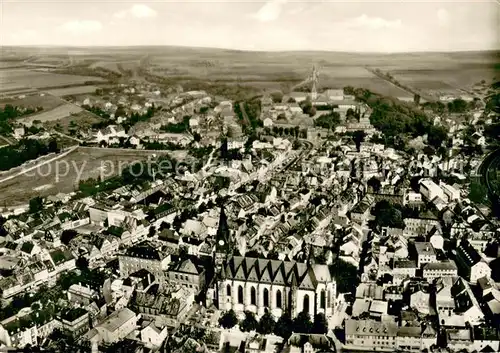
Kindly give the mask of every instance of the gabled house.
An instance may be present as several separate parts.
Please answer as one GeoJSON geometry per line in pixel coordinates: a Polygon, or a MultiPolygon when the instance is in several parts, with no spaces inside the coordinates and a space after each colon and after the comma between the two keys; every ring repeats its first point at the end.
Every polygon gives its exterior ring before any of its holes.
{"type": "Polygon", "coordinates": [[[436,310],[438,315],[439,321],[442,326],[455,327],[466,327],[466,321],[474,326],[484,322],[484,315],[479,304],[468,283],[462,277],[455,277],[457,278],[443,280],[437,284],[436,299],[436,310]]]}
{"type": "Polygon", "coordinates": [[[108,144],[117,142],[121,138],[127,138],[128,136],[126,133],[124,128],[120,125],[110,125],[105,128],[101,130],[98,131],[95,136],[95,140],[98,142],[104,142],[108,144]]]}
{"type": "Polygon", "coordinates": [[[145,344],[147,348],[155,349],[161,347],[168,335],[168,330],[166,326],[162,329],[158,328],[153,322],[147,326],[143,328],[140,332],[140,340],[145,344]]]}
{"type": "Polygon", "coordinates": [[[170,264],[168,271],[168,277],[172,283],[177,283],[192,289],[197,293],[202,290],[205,286],[205,274],[206,272],[200,259],[196,256],[189,256],[189,257],[175,262],[170,264]]]}
{"type": "Polygon", "coordinates": [[[458,245],[456,251],[457,264],[459,268],[459,273],[462,273],[462,276],[472,283],[475,284],[479,278],[485,277],[490,279],[491,275],[491,269],[487,263],[483,260],[481,256],[468,240],[461,240],[458,245]]]}

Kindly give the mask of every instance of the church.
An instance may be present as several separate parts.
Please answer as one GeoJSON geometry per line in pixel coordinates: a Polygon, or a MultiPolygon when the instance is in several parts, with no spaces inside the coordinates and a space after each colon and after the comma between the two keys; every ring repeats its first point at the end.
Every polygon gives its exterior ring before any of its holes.
{"type": "Polygon", "coordinates": [[[251,311],[260,317],[266,310],[270,310],[274,317],[280,317],[284,311],[288,311],[293,319],[302,311],[309,313],[312,319],[317,313],[323,313],[326,318],[333,316],[336,296],[336,282],[332,279],[327,265],[301,263],[292,261],[283,261],[233,256],[222,265],[219,279],[217,283],[217,298],[219,309],[224,310],[233,309],[237,314],[246,311],[251,311]]]}

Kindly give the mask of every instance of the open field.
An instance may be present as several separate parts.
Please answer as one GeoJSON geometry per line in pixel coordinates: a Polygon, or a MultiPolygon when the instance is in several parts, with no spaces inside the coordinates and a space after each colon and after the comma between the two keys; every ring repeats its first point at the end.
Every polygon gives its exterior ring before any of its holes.
{"type": "Polygon", "coordinates": [[[0,70],[0,91],[6,92],[23,88],[41,88],[58,87],[70,85],[81,85],[88,81],[104,81],[100,78],[85,76],[81,76],[60,74],[36,70],[30,70],[22,68],[12,69],[0,70]]]}
{"type": "Polygon", "coordinates": [[[496,64],[495,54],[490,52],[381,54],[330,53],[323,52],[269,53],[246,52],[200,49],[195,58],[190,51],[196,50],[187,48],[169,54],[150,54],[150,72],[167,77],[199,77],[224,83],[238,82],[243,85],[250,85],[263,89],[276,89],[278,85],[290,87],[309,76],[313,63],[319,70],[319,88],[341,88],[348,85],[370,89],[379,93],[399,97],[411,96],[407,92],[377,77],[364,68],[367,66],[376,67],[390,73],[403,84],[432,93],[437,90],[442,91],[457,90],[457,87],[466,88],[483,79],[490,81],[498,71],[496,64]]]}
{"type": "Polygon", "coordinates": [[[61,128],[63,133],[68,134],[71,126],[73,122],[79,129],[86,130],[91,128],[93,124],[101,122],[103,119],[90,113],[90,112],[83,110],[80,112],[68,115],[60,119],[46,122],[44,125],[47,129],[55,128],[58,124],[61,128]]]}
{"type": "Polygon", "coordinates": [[[39,93],[27,95],[23,98],[6,98],[0,100],[0,107],[3,108],[6,104],[10,104],[14,106],[25,107],[25,108],[32,107],[32,108],[41,107],[46,111],[51,110],[66,103],[61,99],[47,94],[41,95],[39,93]]]}
{"type": "Polygon", "coordinates": [[[26,67],[27,65],[23,62],[14,61],[10,62],[6,62],[0,61],[0,70],[10,69],[15,68],[26,67]]]}
{"type": "MultiPolygon", "coordinates": [[[[163,85],[193,83],[193,88],[197,82],[205,83],[250,86],[260,91],[291,88],[309,76],[313,64],[319,68],[319,88],[339,88],[349,85],[356,87],[363,87],[384,94],[396,96],[408,96],[407,92],[375,76],[364,68],[369,66],[391,74],[404,85],[429,92],[465,89],[484,78],[489,82],[498,72],[498,53],[493,51],[487,52],[419,53],[409,53],[387,54],[308,51],[298,52],[251,52],[219,49],[157,46],[159,47],[99,48],[31,48],[5,48],[5,52],[14,57],[41,57],[46,63],[53,57],[58,59],[67,58],[74,64],[88,69],[82,72],[91,74],[93,70],[103,68],[124,74],[131,73],[135,76],[139,71],[146,72],[165,78],[163,85]]],[[[1,74],[12,70],[0,70],[1,74]]]]}
{"type": "Polygon", "coordinates": [[[49,94],[60,97],[71,95],[75,95],[89,93],[95,93],[97,86],[87,85],[85,86],[80,86],[63,88],[59,88],[48,90],[47,91],[49,94]]]}
{"type": "Polygon", "coordinates": [[[439,70],[429,69],[419,69],[397,70],[390,71],[390,74],[403,84],[410,85],[415,88],[426,91],[455,92],[460,89],[471,89],[474,85],[482,80],[489,82],[493,80],[496,76],[500,76],[498,70],[490,66],[486,66],[482,68],[472,67],[462,69],[458,68],[444,68],[439,70]]]}
{"type": "Polygon", "coordinates": [[[32,122],[36,120],[43,122],[54,121],[59,120],[82,111],[82,108],[72,104],[67,103],[48,111],[44,111],[40,113],[31,115],[25,118],[19,120],[26,123],[28,122],[32,122]]]}
{"type": "MultiPolygon", "coordinates": [[[[118,174],[120,164],[123,166],[136,161],[145,160],[154,153],[149,151],[90,148],[85,148],[79,147],[77,150],[62,158],[42,166],[34,170],[4,182],[0,182],[0,207],[8,206],[7,207],[27,204],[31,198],[38,196],[45,196],[54,195],[60,192],[67,193],[74,191],[79,179],[84,180],[91,178],[98,178],[102,172],[107,176],[118,174]]],[[[158,155],[168,152],[164,151],[155,151],[154,154],[158,155]]]]}

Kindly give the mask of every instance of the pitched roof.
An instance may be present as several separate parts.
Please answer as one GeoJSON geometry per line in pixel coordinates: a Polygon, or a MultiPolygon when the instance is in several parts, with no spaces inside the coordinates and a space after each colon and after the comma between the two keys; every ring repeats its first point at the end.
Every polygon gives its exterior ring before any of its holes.
{"type": "Polygon", "coordinates": [[[147,243],[143,243],[132,247],[127,249],[125,256],[132,257],[154,260],[161,260],[161,256],[158,251],[148,244],[147,243]]]}
{"type": "Polygon", "coordinates": [[[332,279],[327,267],[315,264],[311,265],[289,261],[283,261],[234,256],[226,262],[224,278],[246,281],[255,282],[273,283],[287,285],[296,285],[306,289],[315,289],[320,281],[322,282],[331,281],[332,279]]]}
{"type": "Polygon", "coordinates": [[[98,325],[101,327],[111,332],[114,332],[135,316],[134,312],[127,308],[122,309],[114,312],[108,316],[106,320],[98,325]]]}
{"type": "Polygon", "coordinates": [[[471,267],[477,263],[481,261],[481,257],[477,251],[471,244],[468,240],[462,240],[457,248],[457,251],[460,258],[465,264],[466,266],[471,267]]]}
{"type": "Polygon", "coordinates": [[[192,256],[177,263],[172,266],[171,269],[173,271],[186,273],[193,274],[200,274],[204,270],[201,262],[199,258],[192,256]]]}

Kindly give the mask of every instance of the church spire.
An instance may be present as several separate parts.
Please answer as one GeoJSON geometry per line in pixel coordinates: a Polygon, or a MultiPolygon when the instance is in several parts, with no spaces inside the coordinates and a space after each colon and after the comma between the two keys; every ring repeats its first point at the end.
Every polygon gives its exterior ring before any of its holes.
{"type": "Polygon", "coordinates": [[[216,237],[216,243],[217,241],[216,247],[218,253],[224,253],[228,254],[232,252],[233,246],[229,228],[227,221],[227,218],[223,204],[221,207],[219,222],[216,237]]]}

